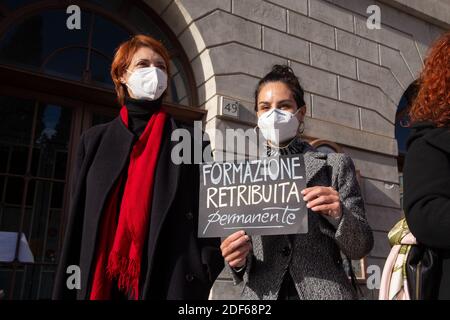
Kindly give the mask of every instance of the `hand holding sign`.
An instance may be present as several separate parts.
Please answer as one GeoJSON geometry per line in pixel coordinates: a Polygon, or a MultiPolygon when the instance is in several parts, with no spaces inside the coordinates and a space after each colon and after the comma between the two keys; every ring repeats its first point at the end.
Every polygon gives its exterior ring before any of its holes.
{"type": "Polygon", "coordinates": [[[342,213],[340,201],[339,194],[335,189],[331,187],[316,186],[302,190],[303,200],[307,202],[307,208],[311,209],[312,211],[324,214],[332,217],[338,219],[341,217],[342,213]]]}

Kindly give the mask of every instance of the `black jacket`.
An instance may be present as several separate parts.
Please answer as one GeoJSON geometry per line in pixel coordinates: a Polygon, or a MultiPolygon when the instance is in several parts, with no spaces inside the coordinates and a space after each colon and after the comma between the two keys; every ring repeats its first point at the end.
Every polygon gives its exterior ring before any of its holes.
{"type": "MultiPolygon", "coordinates": [[[[171,133],[180,126],[171,117],[165,127],[156,170],[148,239],[142,266],[139,299],[207,299],[211,286],[223,268],[223,259],[220,253],[220,239],[197,239],[199,180],[198,165],[190,164],[175,165],[171,160],[171,152],[176,142],[171,142],[171,133]]],[[[78,150],[71,189],[71,201],[63,246],[55,281],[53,299],[89,299],[94,254],[100,218],[108,193],[124,168],[128,165],[129,155],[136,136],[127,129],[119,117],[108,123],[93,127],[83,133],[78,150]],[[78,265],[81,271],[81,290],[67,290],[66,281],[68,275],[65,271],[69,265],[78,265]]]]}
{"type": "Polygon", "coordinates": [[[431,123],[421,123],[413,126],[413,130],[407,144],[408,150],[406,156],[404,170],[404,201],[405,213],[409,228],[419,242],[439,250],[443,259],[442,266],[442,275],[439,295],[439,299],[450,299],[450,128],[435,128],[431,123]]]}

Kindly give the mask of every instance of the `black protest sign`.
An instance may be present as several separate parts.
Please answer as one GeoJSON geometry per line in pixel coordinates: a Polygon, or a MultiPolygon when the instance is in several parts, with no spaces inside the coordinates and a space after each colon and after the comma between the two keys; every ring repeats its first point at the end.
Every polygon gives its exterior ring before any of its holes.
{"type": "Polygon", "coordinates": [[[200,166],[199,224],[198,237],[225,237],[239,230],[244,230],[250,235],[271,235],[307,233],[308,229],[307,210],[306,205],[300,192],[306,187],[305,167],[303,157],[299,155],[284,156],[233,162],[223,162],[205,163],[200,166]]]}

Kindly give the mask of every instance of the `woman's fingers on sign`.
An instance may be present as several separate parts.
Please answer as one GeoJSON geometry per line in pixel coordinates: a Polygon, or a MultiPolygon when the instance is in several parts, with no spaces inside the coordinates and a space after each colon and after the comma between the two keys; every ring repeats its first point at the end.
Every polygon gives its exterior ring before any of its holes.
{"type": "Polygon", "coordinates": [[[243,247],[248,243],[250,239],[248,235],[246,235],[244,231],[240,231],[233,234],[228,237],[222,242],[221,249],[223,257],[226,258],[233,253],[243,247]]]}
{"type": "Polygon", "coordinates": [[[235,268],[244,267],[246,263],[247,257],[252,247],[250,242],[247,242],[246,244],[239,248],[239,249],[229,256],[228,256],[226,260],[231,267],[235,268]]]}
{"type": "Polygon", "coordinates": [[[232,267],[235,268],[244,266],[246,263],[246,258],[252,248],[249,236],[243,231],[239,231],[229,236],[222,242],[221,247],[222,255],[227,263],[232,267]]]}
{"type": "Polygon", "coordinates": [[[232,242],[245,235],[245,231],[237,231],[229,236],[224,240],[223,241],[221,245],[221,249],[223,250],[223,248],[228,246],[230,242],[232,242]]]}
{"type": "Polygon", "coordinates": [[[340,217],[342,213],[341,208],[339,193],[333,187],[329,187],[315,186],[317,187],[312,187],[302,190],[303,199],[307,204],[307,208],[311,209],[312,211],[317,212],[334,217],[340,217]]]}

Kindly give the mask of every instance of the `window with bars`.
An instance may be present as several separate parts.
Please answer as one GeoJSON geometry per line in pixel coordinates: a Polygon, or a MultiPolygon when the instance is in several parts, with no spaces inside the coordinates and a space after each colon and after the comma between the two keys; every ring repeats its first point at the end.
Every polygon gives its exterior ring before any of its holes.
{"type": "Polygon", "coordinates": [[[50,299],[52,280],[57,261],[57,255],[66,181],[68,146],[72,122],[72,109],[20,98],[0,97],[0,232],[14,232],[19,235],[23,233],[28,241],[35,263],[25,264],[18,260],[18,250],[14,250],[15,254],[13,261],[2,261],[0,269],[0,288],[8,298],[32,299],[38,297],[50,299]]]}

